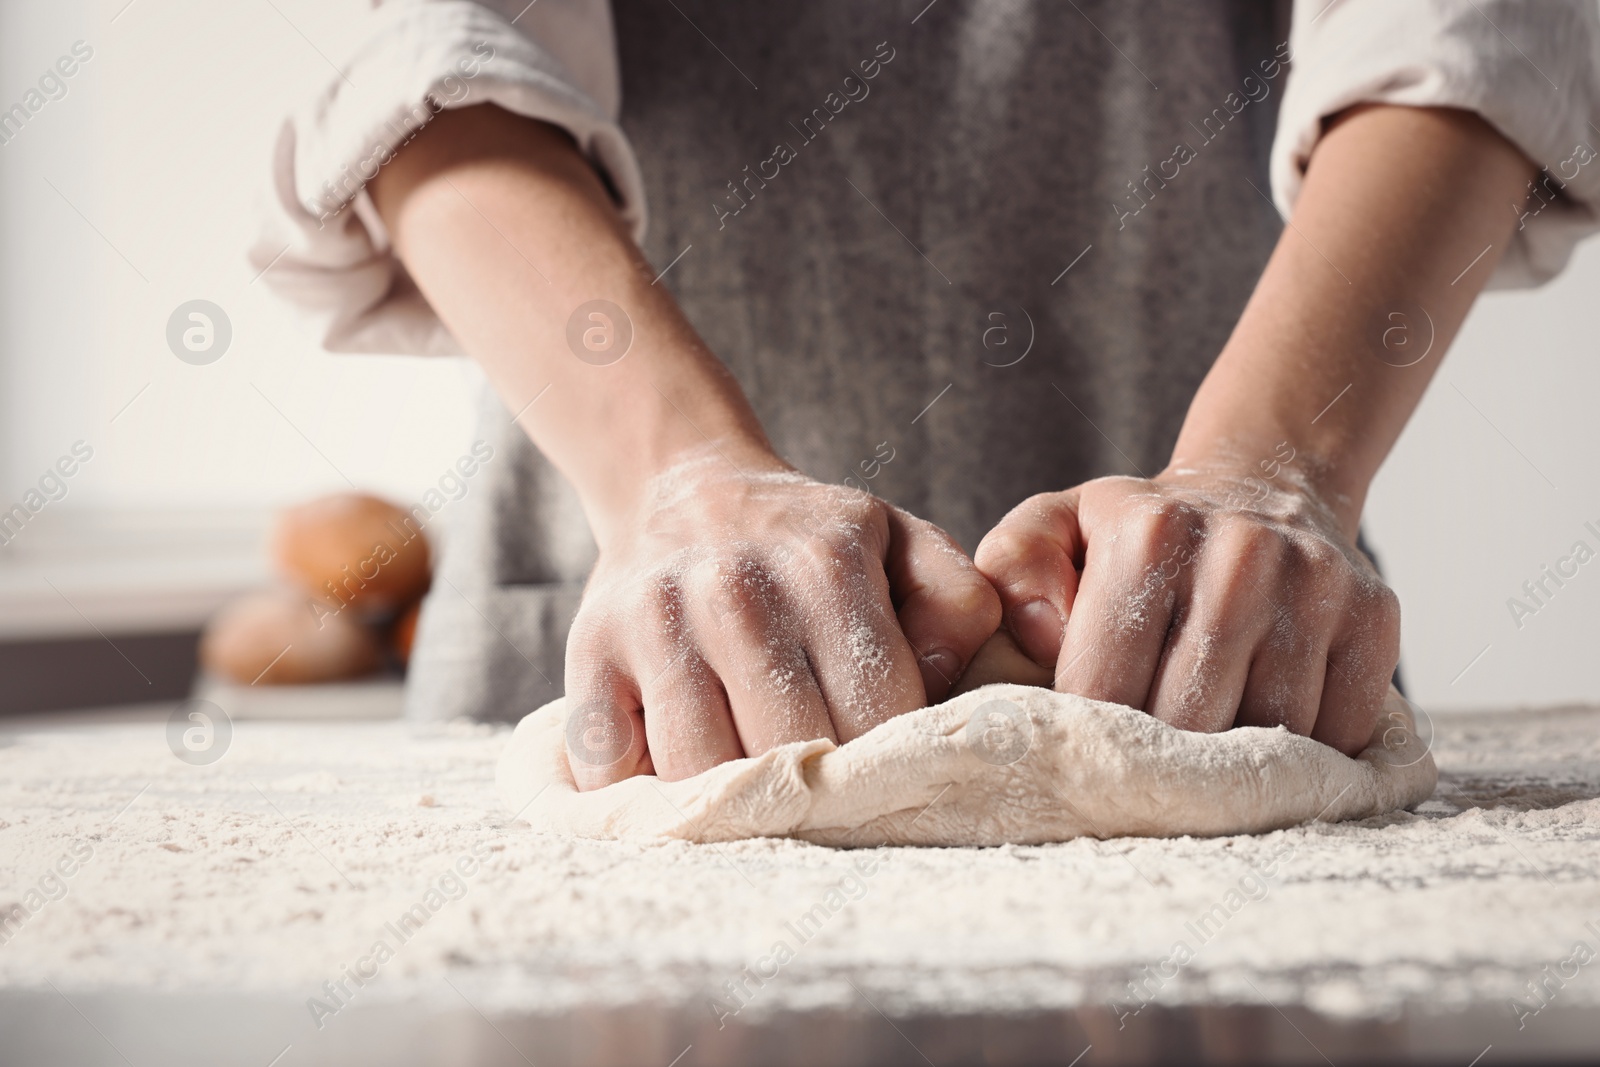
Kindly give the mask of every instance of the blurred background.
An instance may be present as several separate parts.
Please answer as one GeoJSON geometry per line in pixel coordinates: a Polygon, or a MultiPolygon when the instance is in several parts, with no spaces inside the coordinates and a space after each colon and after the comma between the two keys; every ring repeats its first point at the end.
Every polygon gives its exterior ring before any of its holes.
{"type": "MultiPolygon", "coordinates": [[[[246,262],[274,137],[286,108],[318,90],[359,39],[363,3],[257,0],[218,4],[187,0],[0,0],[0,112],[26,100],[62,56],[82,56],[25,122],[0,127],[0,511],[22,502],[64,456],[76,458],[46,504],[0,546],[0,713],[174,699],[191,691],[199,627],[227,600],[271,580],[263,538],[278,507],[355,487],[410,505],[469,449],[475,369],[462,361],[328,356],[246,262]],[[196,366],[176,359],[166,340],[169,317],[194,299],[215,303],[231,324],[231,342],[217,361],[196,366]]],[[[1413,698],[1429,709],[1600,703],[1600,674],[1592,662],[1600,625],[1600,559],[1583,566],[1534,614],[1515,618],[1507,603],[1581,539],[1600,549],[1600,482],[1596,398],[1600,396],[1600,244],[1591,241],[1559,280],[1539,291],[1485,296],[1376,485],[1368,510],[1368,534],[1404,604],[1404,671],[1413,698]]]]}

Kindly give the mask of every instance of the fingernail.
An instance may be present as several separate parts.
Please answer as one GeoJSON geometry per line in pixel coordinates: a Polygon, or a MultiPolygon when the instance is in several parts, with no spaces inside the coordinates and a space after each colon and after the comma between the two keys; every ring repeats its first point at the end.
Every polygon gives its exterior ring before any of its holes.
{"type": "Polygon", "coordinates": [[[1027,654],[1039,662],[1049,665],[1055,663],[1064,635],[1064,623],[1059,613],[1050,602],[1041,599],[1027,602],[1011,612],[1010,627],[1014,636],[1027,654]]]}
{"type": "Polygon", "coordinates": [[[920,658],[919,665],[924,682],[926,694],[929,700],[942,699],[954,683],[960,671],[960,660],[953,651],[938,647],[920,658]]]}

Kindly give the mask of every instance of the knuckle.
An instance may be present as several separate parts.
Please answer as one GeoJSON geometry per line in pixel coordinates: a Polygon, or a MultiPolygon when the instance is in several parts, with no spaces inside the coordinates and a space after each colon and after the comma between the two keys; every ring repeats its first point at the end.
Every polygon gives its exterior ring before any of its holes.
{"type": "Polygon", "coordinates": [[[593,605],[591,601],[586,600],[580,607],[571,625],[567,641],[567,659],[569,663],[576,661],[584,663],[597,659],[610,644],[611,618],[610,613],[593,605]]]}
{"type": "Polygon", "coordinates": [[[806,522],[807,529],[824,535],[860,540],[869,530],[888,525],[888,505],[881,500],[864,492],[849,490],[842,492],[834,488],[821,511],[823,517],[820,523],[806,522]]]}
{"type": "Polygon", "coordinates": [[[1003,517],[980,542],[972,557],[977,569],[989,574],[1015,568],[1026,568],[1047,564],[1055,567],[1066,550],[1063,541],[1063,526],[1073,521],[1077,511],[1077,491],[1037,494],[1024,500],[1003,517]]]}
{"type": "Polygon", "coordinates": [[[707,562],[694,570],[690,580],[694,598],[718,625],[748,626],[766,614],[775,597],[775,581],[766,563],[743,552],[707,562]]]}
{"type": "Polygon", "coordinates": [[[1137,509],[1125,518],[1120,527],[1120,532],[1125,533],[1136,547],[1150,546],[1158,548],[1165,547],[1171,528],[1171,519],[1164,505],[1137,509]]]}
{"type": "Polygon", "coordinates": [[[1202,520],[1199,511],[1188,503],[1173,499],[1159,499],[1135,508],[1122,525],[1133,539],[1133,544],[1142,549],[1163,554],[1180,544],[1189,541],[1201,528],[1202,520]]]}
{"type": "Polygon", "coordinates": [[[844,519],[830,524],[822,530],[817,540],[829,548],[838,556],[853,555],[861,551],[874,531],[874,524],[869,520],[844,519]]]}
{"type": "Polygon", "coordinates": [[[1378,583],[1375,592],[1377,599],[1376,609],[1386,625],[1398,629],[1401,618],[1401,607],[1398,595],[1386,584],[1378,583]]]}
{"type": "Polygon", "coordinates": [[[808,570],[833,571],[856,553],[850,548],[848,540],[829,531],[820,531],[795,548],[795,559],[808,570]]]}
{"type": "Polygon", "coordinates": [[[1035,532],[1016,527],[1000,527],[991,532],[981,543],[975,558],[979,568],[990,573],[1007,569],[1036,566],[1047,563],[1060,554],[1056,546],[1035,532]]]}
{"type": "MultiPolygon", "coordinates": [[[[1148,489],[1149,483],[1140,478],[1124,475],[1105,475],[1086,482],[1079,489],[1086,504],[1092,501],[1102,505],[1148,489]]],[[[1047,497],[1055,494],[1042,494],[1047,497]]]]}
{"type": "Polygon", "coordinates": [[[1397,594],[1385,584],[1373,580],[1364,591],[1358,601],[1358,610],[1364,619],[1372,639],[1386,654],[1392,649],[1397,657],[1401,630],[1401,608],[1397,594]]]}
{"type": "Polygon", "coordinates": [[[684,594],[680,578],[667,572],[653,576],[643,584],[636,595],[635,609],[646,624],[676,620],[679,616],[684,594]]]}
{"type": "Polygon", "coordinates": [[[1225,534],[1231,553],[1240,560],[1242,565],[1253,570],[1263,570],[1274,569],[1281,565],[1288,553],[1289,547],[1283,534],[1273,526],[1253,521],[1231,522],[1225,534]]]}
{"type": "Polygon", "coordinates": [[[1254,522],[1237,522],[1230,524],[1217,535],[1211,579],[1218,596],[1229,602],[1258,597],[1264,589],[1269,589],[1282,573],[1285,549],[1281,536],[1269,527],[1254,522]]]}
{"type": "Polygon", "coordinates": [[[856,566],[868,554],[877,554],[871,522],[858,522],[847,518],[829,523],[814,532],[811,537],[798,547],[796,555],[809,569],[836,572],[844,568],[856,566]]]}
{"type": "Polygon", "coordinates": [[[1294,540],[1294,547],[1308,569],[1314,574],[1330,574],[1349,569],[1350,565],[1348,558],[1337,546],[1320,536],[1302,536],[1294,540]]]}
{"type": "Polygon", "coordinates": [[[1047,492],[1036,494],[1027,498],[1013,508],[1001,522],[1001,527],[1019,523],[1049,523],[1055,512],[1066,504],[1070,495],[1065,492],[1047,492]]]}

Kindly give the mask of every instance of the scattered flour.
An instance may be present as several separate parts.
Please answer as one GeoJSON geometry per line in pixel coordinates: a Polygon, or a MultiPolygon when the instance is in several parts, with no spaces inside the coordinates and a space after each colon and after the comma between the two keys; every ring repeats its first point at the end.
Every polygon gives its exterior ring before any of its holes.
{"type": "MultiPolygon", "coordinates": [[[[363,990],[356,1004],[418,996],[461,1007],[445,976],[486,1012],[662,1001],[704,1012],[704,999],[764,954],[788,922],[841,882],[856,855],[789,839],[763,839],[708,845],[583,840],[531,830],[504,810],[490,783],[509,732],[463,725],[236,723],[231,750],[212,767],[186,766],[166,749],[164,716],[149,722],[14,732],[0,737],[0,905],[16,901],[75,844],[93,851],[53,899],[0,946],[0,988],[76,991],[263,991],[298,1005],[370,948],[381,927],[474,848],[488,855],[463,897],[442,907],[363,990]]],[[[1600,909],[1600,710],[1434,717],[1440,789],[1415,812],[1225,838],[1129,838],[981,849],[881,848],[868,893],[850,903],[761,991],[759,1009],[859,1005],[862,993],[887,1012],[1056,1010],[1128,1002],[1128,988],[1251,872],[1274,866],[1266,886],[1154,994],[1160,1003],[1302,1003],[1350,1014],[1383,1014],[1407,1002],[1499,1012],[1551,963],[1565,958],[1600,909]]],[[[1587,969],[1560,991],[1557,1004],[1600,1009],[1600,976],[1587,969]]]]}
{"type": "MultiPolygon", "coordinates": [[[[479,725],[237,723],[229,752],[211,767],[185,765],[166,748],[165,718],[111,725],[13,729],[0,738],[0,913],[13,918],[0,934],[0,991],[260,992],[307,1000],[369,950],[382,928],[467,857],[483,859],[459,897],[442,904],[358,995],[360,1002],[455,996],[447,977],[485,1010],[545,1010],[651,1002],[700,1006],[770,946],[784,924],[838,885],[864,851],[879,860],[867,893],[849,903],[762,992],[761,1011],[857,1005],[862,994],[890,1013],[1030,1012],[1130,1003],[1130,988],[1223,901],[1230,917],[1152,997],[1160,1004],[1294,1002],[1345,1015],[1383,1015],[1407,1003],[1504,1011],[1600,917],[1600,711],[1435,717],[1433,752],[1443,773],[1436,793],[1414,810],[1239,836],[1078,838],[1058,843],[977,848],[879,847],[848,852],[784,837],[721,842],[596,840],[534,830],[506,810],[490,784],[511,734],[479,725]],[[1228,895],[1254,873],[1263,889],[1235,910],[1228,895]],[[74,872],[35,897],[64,856],[74,872]]],[[[1562,1006],[1600,1009],[1600,976],[1587,970],[1559,991],[1562,1006]]],[[[683,499],[696,485],[690,470],[660,486],[661,500],[683,499]]],[[[940,720],[920,732],[959,745],[964,726],[940,720]]],[[[759,474],[759,484],[799,484],[803,477],[759,474]]],[[[929,795],[927,822],[952,798],[929,795]]],[[[773,684],[793,678],[792,668],[772,668],[773,684]]],[[[1138,805],[1134,791],[1103,798],[1138,805]]],[[[912,838],[918,818],[894,827],[912,838]]]]}

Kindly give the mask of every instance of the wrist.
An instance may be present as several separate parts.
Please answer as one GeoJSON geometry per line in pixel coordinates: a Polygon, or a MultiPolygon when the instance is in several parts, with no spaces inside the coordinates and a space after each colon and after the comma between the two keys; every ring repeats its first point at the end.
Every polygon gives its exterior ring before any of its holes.
{"type": "Polygon", "coordinates": [[[656,439],[651,446],[608,463],[608,476],[580,492],[592,530],[602,551],[632,530],[642,529],[653,512],[686,495],[713,492],[717,483],[739,482],[758,475],[794,471],[793,467],[775,453],[762,435],[738,431],[719,434],[709,428],[710,438],[694,433],[692,440],[675,434],[656,439]]]}
{"type": "Polygon", "coordinates": [[[560,449],[563,470],[576,486],[592,529],[602,549],[618,534],[646,519],[663,479],[688,465],[699,470],[718,466],[728,475],[791,469],[774,452],[752,408],[732,376],[670,306],[653,306],[641,296],[635,328],[641,339],[627,357],[606,368],[607,379],[585,384],[569,409],[550,413],[546,420],[564,423],[546,449],[553,456],[560,449]]]}
{"type": "Polygon", "coordinates": [[[1365,482],[1354,482],[1340,476],[1339,465],[1311,447],[1286,435],[1268,435],[1248,441],[1209,442],[1197,447],[1180,440],[1167,467],[1156,476],[1156,480],[1185,484],[1206,483],[1223,489],[1229,501],[1240,507],[1256,506],[1272,497],[1296,497],[1350,538],[1355,537],[1367,490],[1365,482]]]}

